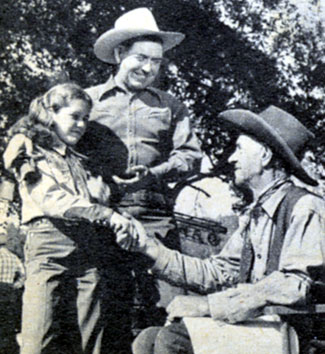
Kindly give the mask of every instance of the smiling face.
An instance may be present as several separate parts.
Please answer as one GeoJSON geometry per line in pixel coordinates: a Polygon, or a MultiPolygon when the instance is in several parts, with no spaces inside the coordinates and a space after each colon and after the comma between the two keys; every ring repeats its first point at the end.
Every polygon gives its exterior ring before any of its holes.
{"type": "Polygon", "coordinates": [[[234,165],[235,184],[239,186],[246,186],[250,187],[254,185],[259,179],[264,169],[264,158],[266,150],[265,146],[257,141],[251,137],[247,135],[242,134],[238,138],[236,142],[236,148],[232,155],[229,157],[228,161],[234,165]]]}
{"type": "Polygon", "coordinates": [[[67,145],[74,146],[80,139],[85,132],[86,129],[90,111],[89,104],[83,100],[79,99],[74,99],[70,101],[68,106],[60,108],[57,112],[52,112],[52,118],[55,131],[60,140],[67,145]]]}
{"type": "Polygon", "coordinates": [[[139,41],[132,44],[131,47],[120,53],[120,64],[118,72],[115,78],[116,82],[131,92],[144,89],[153,83],[159,71],[160,65],[163,58],[163,48],[160,43],[147,40],[139,41]]]}

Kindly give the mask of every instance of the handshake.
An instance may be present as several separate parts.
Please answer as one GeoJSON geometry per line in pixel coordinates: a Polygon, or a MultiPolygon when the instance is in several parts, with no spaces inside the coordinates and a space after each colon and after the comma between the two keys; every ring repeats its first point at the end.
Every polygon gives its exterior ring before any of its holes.
{"type": "Polygon", "coordinates": [[[125,213],[121,215],[115,212],[114,212],[111,218],[110,223],[116,235],[116,243],[123,249],[127,251],[135,252],[139,252],[153,259],[153,260],[157,259],[159,251],[159,246],[160,242],[156,239],[147,235],[147,233],[145,229],[141,223],[129,214],[125,213]]]}

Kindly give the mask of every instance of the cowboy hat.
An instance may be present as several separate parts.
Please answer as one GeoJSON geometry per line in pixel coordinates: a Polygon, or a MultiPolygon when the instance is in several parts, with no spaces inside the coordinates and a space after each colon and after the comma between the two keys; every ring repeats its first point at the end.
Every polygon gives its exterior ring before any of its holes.
{"type": "Polygon", "coordinates": [[[292,115],[279,108],[274,106],[270,106],[259,114],[256,114],[248,110],[240,109],[235,109],[224,111],[219,114],[220,119],[234,129],[252,136],[271,147],[288,165],[290,172],[304,182],[310,185],[315,186],[319,183],[311,178],[303,168],[297,156],[308,141],[314,138],[314,135],[292,115]]]}
{"type": "Polygon", "coordinates": [[[152,35],[159,37],[162,40],[163,50],[166,51],[177,45],[184,39],[185,35],[177,32],[168,32],[160,31],[152,14],[148,8],[138,8],[124,14],[116,20],[114,28],[102,34],[95,43],[94,48],[95,55],[101,60],[108,63],[117,64],[114,55],[114,50],[118,45],[127,40],[141,36],[152,35]]]}

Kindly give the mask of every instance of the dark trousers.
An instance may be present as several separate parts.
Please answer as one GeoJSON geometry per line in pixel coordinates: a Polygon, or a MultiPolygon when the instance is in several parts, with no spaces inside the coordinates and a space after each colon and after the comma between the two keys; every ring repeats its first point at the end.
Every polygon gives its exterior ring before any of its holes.
{"type": "MultiPolygon", "coordinates": [[[[153,320],[146,321],[140,328],[144,328],[155,325],[163,325],[165,318],[159,322],[155,320],[159,317],[159,313],[163,313],[163,310],[176,295],[185,294],[184,289],[173,286],[164,281],[158,279],[149,274],[148,270],[152,265],[152,261],[147,257],[137,254],[133,254],[130,260],[131,264],[132,272],[136,286],[135,303],[139,308],[143,308],[153,320]]],[[[120,207],[119,210],[121,213],[126,212],[130,214],[143,224],[149,236],[154,237],[162,241],[163,244],[172,249],[180,249],[180,242],[178,232],[173,217],[166,214],[160,213],[156,214],[147,207],[120,207]]],[[[144,320],[144,315],[140,317],[144,320]]]]}
{"type": "Polygon", "coordinates": [[[20,352],[16,340],[16,335],[20,332],[21,310],[21,300],[22,290],[13,288],[10,284],[4,283],[0,283],[0,354],[12,354],[20,352]]]}
{"type": "Polygon", "coordinates": [[[142,331],[138,336],[133,343],[132,348],[133,354],[194,354],[190,338],[184,322],[174,323],[168,326],[164,327],[150,327],[142,331]]]}

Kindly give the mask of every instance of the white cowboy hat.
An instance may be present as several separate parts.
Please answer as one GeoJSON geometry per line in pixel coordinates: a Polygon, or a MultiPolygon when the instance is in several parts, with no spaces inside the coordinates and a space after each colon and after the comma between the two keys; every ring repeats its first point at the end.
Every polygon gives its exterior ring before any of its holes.
{"type": "Polygon", "coordinates": [[[176,46],[184,39],[185,35],[177,32],[168,32],[160,31],[152,14],[148,8],[138,8],[124,14],[116,20],[114,28],[102,34],[97,40],[94,46],[95,55],[101,60],[108,63],[117,64],[114,55],[114,50],[118,45],[127,40],[141,36],[149,35],[153,35],[161,38],[164,52],[176,46]]]}

